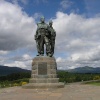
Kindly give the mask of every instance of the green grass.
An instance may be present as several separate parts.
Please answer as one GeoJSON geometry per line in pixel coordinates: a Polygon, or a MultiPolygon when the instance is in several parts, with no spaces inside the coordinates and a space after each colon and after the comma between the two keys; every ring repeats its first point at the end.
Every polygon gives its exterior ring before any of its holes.
{"type": "Polygon", "coordinates": [[[100,81],[98,82],[90,82],[85,84],[88,84],[98,86],[100,86],[100,81]]]}

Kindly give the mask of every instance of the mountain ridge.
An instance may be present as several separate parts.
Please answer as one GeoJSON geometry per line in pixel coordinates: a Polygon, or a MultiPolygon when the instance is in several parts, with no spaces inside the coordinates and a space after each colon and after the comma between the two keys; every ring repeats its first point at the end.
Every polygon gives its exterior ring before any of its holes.
{"type": "MultiPolygon", "coordinates": [[[[25,72],[31,72],[31,70],[24,69],[17,67],[12,67],[4,66],[0,65],[0,76],[2,76],[14,73],[25,72]]],[[[100,67],[93,68],[93,67],[86,66],[84,67],[80,67],[73,69],[63,70],[61,71],[66,71],[72,73],[100,73],[100,67]]],[[[62,70],[57,70],[60,71],[62,70]]]]}
{"type": "Polygon", "coordinates": [[[24,69],[17,67],[11,67],[0,65],[0,76],[2,76],[14,73],[25,72],[30,72],[30,70],[24,69]]]}
{"type": "Polygon", "coordinates": [[[100,67],[93,68],[93,67],[86,66],[84,67],[80,67],[73,69],[69,69],[68,72],[75,73],[100,73],[100,67]]]}

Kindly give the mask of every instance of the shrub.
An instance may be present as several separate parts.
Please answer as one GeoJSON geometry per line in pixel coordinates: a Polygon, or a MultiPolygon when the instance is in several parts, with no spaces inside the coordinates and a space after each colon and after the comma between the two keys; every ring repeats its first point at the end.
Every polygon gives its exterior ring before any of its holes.
{"type": "Polygon", "coordinates": [[[99,80],[100,78],[100,76],[95,76],[94,75],[93,80],[99,80]]]}
{"type": "Polygon", "coordinates": [[[22,85],[29,84],[27,82],[23,82],[19,83],[22,85]]]}
{"type": "Polygon", "coordinates": [[[13,86],[19,86],[19,84],[15,83],[14,82],[13,86]]]}

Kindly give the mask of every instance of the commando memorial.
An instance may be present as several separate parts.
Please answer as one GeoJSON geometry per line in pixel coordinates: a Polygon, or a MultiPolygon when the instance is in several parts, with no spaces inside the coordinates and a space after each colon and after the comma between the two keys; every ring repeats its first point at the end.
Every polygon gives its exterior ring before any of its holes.
{"type": "Polygon", "coordinates": [[[53,28],[52,26],[53,22],[51,21],[49,21],[49,24],[45,23],[45,19],[46,18],[42,17],[41,16],[39,24],[38,22],[37,24],[37,28],[34,38],[36,42],[37,52],[38,53],[36,57],[33,58],[32,62],[32,66],[31,79],[29,80],[29,84],[27,84],[21,87],[28,89],[45,88],[62,88],[64,87],[64,83],[59,82],[59,78],[57,78],[57,64],[54,56],[55,40],[56,36],[56,32],[53,28]],[[44,45],[46,49],[45,51],[44,49],[44,45]]]}

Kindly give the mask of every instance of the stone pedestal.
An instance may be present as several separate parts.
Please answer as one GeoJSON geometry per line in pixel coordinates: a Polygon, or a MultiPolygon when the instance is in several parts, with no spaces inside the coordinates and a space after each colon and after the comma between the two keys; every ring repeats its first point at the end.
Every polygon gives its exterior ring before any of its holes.
{"type": "Polygon", "coordinates": [[[29,84],[23,86],[21,87],[30,89],[41,88],[62,88],[64,87],[64,83],[59,83],[59,78],[57,78],[57,73],[56,75],[57,67],[56,61],[54,57],[44,57],[40,56],[42,57],[38,56],[40,57],[35,57],[32,62],[32,68],[31,79],[29,80],[29,84]]]}

